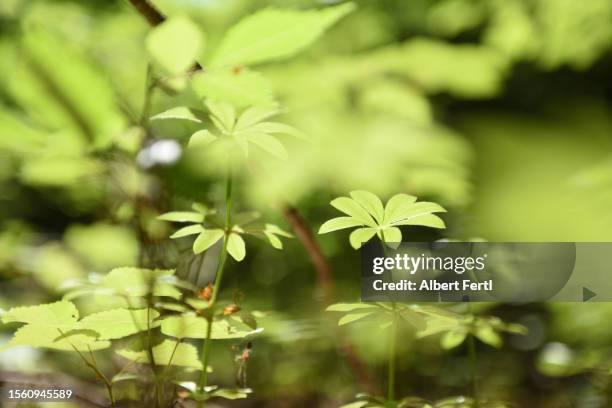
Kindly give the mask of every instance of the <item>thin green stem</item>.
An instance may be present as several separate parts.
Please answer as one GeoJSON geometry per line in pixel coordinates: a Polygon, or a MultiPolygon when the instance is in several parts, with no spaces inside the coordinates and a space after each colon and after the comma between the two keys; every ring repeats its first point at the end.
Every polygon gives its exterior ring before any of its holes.
{"type": "MultiPolygon", "coordinates": [[[[390,402],[395,400],[395,384],[396,364],[398,325],[398,318],[396,302],[391,302],[393,316],[392,323],[390,327],[387,367],[387,400],[390,402]]],[[[384,234],[384,231],[381,231],[381,236],[380,238],[384,256],[387,257],[387,251],[386,242],[384,234]]]]}
{"type": "Polygon", "coordinates": [[[474,400],[474,407],[477,408],[479,407],[478,392],[477,366],[477,357],[475,343],[475,339],[474,335],[470,335],[468,340],[469,354],[470,361],[471,365],[471,387],[472,397],[474,400]]]}
{"type": "Polygon", "coordinates": [[[389,338],[388,361],[387,388],[387,401],[394,401],[395,397],[395,384],[396,362],[397,334],[397,313],[395,310],[395,303],[394,306],[394,314],[392,324],[390,328],[389,338]]]}
{"type": "Polygon", "coordinates": [[[79,356],[87,367],[89,367],[104,384],[107,390],[107,391],[111,405],[114,408],[116,405],[112,386],[112,382],[101,372],[97,366],[93,353],[91,349],[88,350],[92,358],[91,363],[81,352],[65,335],[61,329],[58,329],[59,333],[64,337],[71,347],[79,356]]]}
{"type": "MultiPolygon", "coordinates": [[[[208,309],[210,313],[207,317],[207,329],[206,336],[204,340],[201,360],[202,362],[202,371],[198,383],[198,388],[202,394],[207,386],[208,376],[207,368],[209,363],[212,341],[211,337],[212,331],[214,308],[216,304],[221,285],[227,257],[227,248],[232,226],[231,222],[232,202],[232,189],[233,179],[230,165],[227,176],[225,190],[225,209],[226,213],[225,222],[225,233],[223,245],[220,255],[215,280],[214,286],[208,309]]],[[[205,401],[198,401],[198,408],[204,407],[205,401]]]]}
{"type": "MultiPolygon", "coordinates": [[[[479,398],[478,375],[477,355],[476,346],[476,339],[474,335],[470,333],[468,339],[468,349],[470,365],[470,377],[471,389],[472,397],[474,401],[474,408],[479,408],[479,398]]],[[[469,313],[472,313],[472,307],[468,300],[468,309],[469,313]]]]}
{"type": "Polygon", "coordinates": [[[153,92],[156,86],[154,79],[153,69],[151,64],[147,64],[146,78],[145,83],[145,92],[143,101],[143,105],[139,122],[140,127],[146,127],[150,113],[153,92]]]}

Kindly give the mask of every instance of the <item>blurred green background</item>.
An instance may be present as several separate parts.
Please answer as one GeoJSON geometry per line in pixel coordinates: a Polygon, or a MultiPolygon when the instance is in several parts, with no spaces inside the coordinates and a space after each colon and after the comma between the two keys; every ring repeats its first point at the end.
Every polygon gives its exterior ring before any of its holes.
{"type": "MultiPolygon", "coordinates": [[[[257,67],[286,111],[281,119],[306,133],[311,141],[283,140],[290,152],[289,162],[268,161],[249,167],[236,182],[237,209],[259,209],[267,218],[289,230],[280,210],[286,202],[298,208],[313,230],[336,213],[328,204],[331,199],[355,189],[367,189],[385,198],[401,191],[440,203],[450,211],[444,216],[449,228],[440,233],[412,227],[404,236],[409,240],[484,238],[493,241],[611,241],[612,235],[612,4],[609,0],[357,0],[357,8],[297,57],[257,67]]],[[[214,252],[197,263],[188,242],[167,240],[172,227],[154,217],[170,209],[188,208],[191,202],[220,202],[223,194],[216,165],[182,149],[194,128],[177,122],[154,124],[145,135],[140,127],[148,58],[143,44],[150,27],[125,1],[83,1],[1,0],[0,11],[0,308],[57,300],[70,282],[123,265],[177,267],[181,277],[193,277],[195,264],[207,271],[200,285],[214,272],[214,252]]],[[[363,389],[341,350],[334,318],[323,313],[323,289],[303,247],[294,238],[282,253],[257,242],[244,263],[230,263],[224,284],[225,296],[243,292],[245,305],[268,312],[262,324],[266,331],[256,339],[248,383],[257,391],[252,398],[234,406],[336,407],[363,389]]],[[[482,392],[522,407],[611,407],[612,305],[596,304],[481,305],[482,310],[528,326],[529,335],[509,337],[501,350],[478,347],[482,392]]],[[[469,382],[465,349],[443,352],[435,339],[416,340],[410,332],[402,336],[398,383],[400,394],[436,398],[467,393],[469,382]]],[[[267,6],[304,9],[322,7],[335,1],[159,0],[154,3],[167,15],[188,14],[206,35],[204,62],[227,28],[246,15],[267,6]]],[[[334,300],[359,300],[359,255],[348,246],[345,233],[317,237],[333,269],[334,300]]],[[[92,381],[73,355],[17,349],[0,354],[0,372],[65,372],[84,381],[92,381]]],[[[384,387],[385,333],[364,323],[343,331],[369,373],[371,388],[384,387]]],[[[198,97],[188,90],[155,91],[150,112],[156,113],[180,104],[202,107],[198,97]]],[[[214,354],[220,382],[232,383],[235,368],[229,341],[214,354]]],[[[87,299],[78,304],[84,314],[102,308],[102,299],[87,299]]]]}

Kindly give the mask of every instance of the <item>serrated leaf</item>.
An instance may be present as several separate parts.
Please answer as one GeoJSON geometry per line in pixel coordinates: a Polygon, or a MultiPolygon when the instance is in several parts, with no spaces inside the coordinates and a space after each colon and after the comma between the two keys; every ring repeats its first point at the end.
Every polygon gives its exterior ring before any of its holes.
{"type": "Polygon", "coordinates": [[[158,324],[153,321],[159,316],[159,312],[153,309],[142,309],[132,310],[121,308],[97,313],[87,316],[77,323],[76,328],[82,330],[93,330],[99,334],[99,339],[117,339],[132,335],[141,331],[147,330],[147,320],[149,327],[154,327],[158,324]]]}
{"type": "Polygon", "coordinates": [[[314,11],[281,10],[277,9],[265,9],[243,19],[228,31],[214,55],[211,62],[211,66],[227,66],[239,64],[250,65],[288,57],[298,52],[316,40],[326,28],[355,8],[351,3],[314,11]]]}
{"type": "MultiPolygon", "coordinates": [[[[185,343],[180,343],[170,340],[165,340],[160,344],[153,347],[153,358],[156,365],[165,366],[169,365],[187,367],[202,370],[202,363],[200,362],[197,350],[193,345],[185,343]]],[[[117,350],[118,355],[141,364],[146,364],[150,363],[149,354],[147,350],[136,351],[128,349],[117,350]]]]}
{"type": "Polygon", "coordinates": [[[252,133],[249,131],[243,134],[246,139],[268,153],[282,160],[288,160],[288,153],[284,145],[273,136],[263,133],[252,133]]]}
{"type": "Polygon", "coordinates": [[[227,69],[215,69],[204,72],[200,72],[195,75],[192,80],[192,85],[197,95],[201,98],[209,98],[218,101],[222,101],[230,103],[238,108],[248,106],[264,104],[269,104],[273,101],[271,87],[268,81],[259,73],[243,68],[239,70],[227,69]]]}
{"type": "Polygon", "coordinates": [[[318,232],[320,234],[332,232],[338,230],[359,226],[363,225],[362,222],[352,217],[338,217],[329,220],[322,224],[318,232]]]}
{"type": "Polygon", "coordinates": [[[370,192],[362,190],[350,191],[350,196],[370,214],[374,217],[378,224],[382,224],[384,216],[384,208],[382,203],[380,199],[374,194],[370,192]]]}
{"type": "MultiPolygon", "coordinates": [[[[168,317],[161,321],[161,330],[163,334],[178,338],[189,338],[202,339],[206,338],[208,324],[207,320],[201,317],[190,314],[183,314],[185,315],[168,317]]],[[[245,324],[238,323],[230,325],[227,320],[214,320],[211,332],[211,339],[223,339],[242,338],[260,331],[261,330],[253,330],[245,324]]]]}
{"type": "Polygon", "coordinates": [[[204,230],[203,226],[200,224],[194,224],[180,229],[170,236],[170,238],[174,239],[183,237],[191,235],[198,234],[202,233],[204,230]]]}
{"type": "Polygon", "coordinates": [[[195,116],[191,110],[187,107],[183,106],[178,106],[157,114],[151,117],[150,120],[165,120],[170,119],[185,120],[192,121],[197,123],[201,123],[201,120],[195,116]]]}
{"type": "Polygon", "coordinates": [[[206,250],[220,240],[224,235],[223,230],[219,229],[206,229],[198,235],[196,239],[193,244],[193,253],[198,254],[206,250]]]}
{"type": "Polygon", "coordinates": [[[443,349],[448,350],[456,347],[463,343],[467,336],[467,332],[464,330],[451,330],[446,333],[442,336],[440,340],[440,344],[443,349]]]}
{"type": "Polygon", "coordinates": [[[184,16],[175,16],[168,19],[161,24],[152,29],[146,40],[146,49],[153,59],[162,67],[172,74],[180,74],[191,68],[203,47],[203,36],[196,24],[188,18],[184,16]]]}
{"type": "Polygon", "coordinates": [[[57,330],[64,328],[71,329],[78,319],[79,313],[75,305],[71,302],[63,300],[57,302],[32,306],[24,306],[12,308],[2,314],[2,322],[6,324],[14,322],[34,324],[51,327],[57,330]]]}
{"type": "Polygon", "coordinates": [[[240,235],[235,233],[231,233],[228,238],[227,246],[227,250],[230,255],[237,261],[241,261],[245,258],[246,254],[246,250],[245,243],[243,239],[240,235]]]}
{"type": "Polygon", "coordinates": [[[359,228],[352,232],[349,236],[349,241],[351,245],[354,249],[359,249],[363,244],[367,242],[376,234],[377,230],[374,228],[359,228]]]}
{"type": "Polygon", "coordinates": [[[110,341],[97,341],[97,333],[90,331],[80,331],[70,330],[65,327],[61,332],[57,327],[37,323],[35,324],[27,324],[18,329],[11,340],[7,343],[0,346],[0,351],[11,347],[22,346],[29,346],[39,348],[43,348],[66,351],[74,351],[74,349],[81,351],[98,350],[110,347],[110,341]]]}
{"type": "Polygon", "coordinates": [[[361,222],[365,225],[372,227],[376,226],[375,222],[371,215],[360,205],[352,199],[347,197],[340,197],[331,201],[331,205],[337,209],[352,217],[361,222]]]}
{"type": "Polygon", "coordinates": [[[376,312],[372,311],[366,311],[368,312],[356,313],[351,313],[343,316],[339,319],[338,324],[340,326],[354,322],[362,319],[371,315],[376,312]]]}
{"type": "Polygon", "coordinates": [[[341,312],[348,312],[356,310],[369,309],[378,309],[379,307],[373,304],[359,303],[337,303],[327,307],[326,311],[341,312]]]}

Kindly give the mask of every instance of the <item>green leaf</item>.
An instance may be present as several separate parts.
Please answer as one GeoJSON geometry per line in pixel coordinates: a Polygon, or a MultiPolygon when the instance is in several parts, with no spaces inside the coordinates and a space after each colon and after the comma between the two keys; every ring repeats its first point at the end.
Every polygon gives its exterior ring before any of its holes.
{"type": "Polygon", "coordinates": [[[264,133],[254,133],[248,132],[243,134],[247,139],[249,141],[268,153],[282,160],[288,160],[288,153],[286,149],[282,143],[278,141],[275,137],[264,133]]]}
{"type": "Polygon", "coordinates": [[[501,347],[502,343],[502,339],[500,335],[493,328],[489,326],[479,327],[475,330],[474,335],[481,341],[493,347],[497,348],[501,347]]]}
{"type": "Polygon", "coordinates": [[[146,40],[146,49],[155,61],[162,67],[172,74],[179,74],[191,68],[202,49],[203,45],[203,38],[202,34],[195,23],[185,16],[171,17],[151,30],[146,40]]]}
{"type": "Polygon", "coordinates": [[[345,4],[320,10],[304,11],[265,9],[243,19],[228,31],[214,55],[211,62],[211,66],[226,66],[239,64],[250,65],[289,57],[311,44],[330,26],[355,8],[352,3],[345,4]]]}
{"type": "Polygon", "coordinates": [[[373,304],[359,303],[337,303],[327,307],[326,311],[341,312],[348,312],[356,310],[369,309],[378,309],[379,307],[373,304]]]}
{"type": "Polygon", "coordinates": [[[210,393],[210,397],[218,397],[232,400],[239,399],[247,398],[249,393],[247,391],[249,390],[237,389],[218,389],[210,393]]]}
{"type": "Polygon", "coordinates": [[[382,229],[382,233],[384,234],[384,241],[387,243],[400,243],[402,240],[402,234],[400,229],[396,227],[390,227],[382,229]]]}
{"type": "Polygon", "coordinates": [[[384,224],[389,224],[395,220],[400,219],[402,213],[410,208],[416,201],[417,197],[411,195],[405,194],[397,194],[390,198],[387,203],[385,207],[384,214],[384,224]]]}
{"type": "Polygon", "coordinates": [[[181,297],[181,293],[174,285],[173,279],[174,270],[152,270],[141,268],[127,267],[113,269],[103,278],[102,282],[98,285],[100,289],[110,291],[110,294],[133,297],[139,297],[148,295],[152,291],[154,296],[165,296],[177,299],[181,297]]]}
{"type": "Polygon", "coordinates": [[[98,350],[110,347],[110,341],[97,341],[97,333],[89,330],[84,331],[78,330],[70,330],[64,327],[65,330],[61,331],[51,325],[38,323],[28,324],[18,329],[11,340],[0,347],[0,351],[7,348],[18,346],[27,346],[66,351],[74,351],[74,349],[81,351],[98,350]]]}
{"type": "Polygon", "coordinates": [[[281,240],[275,235],[264,231],[265,236],[268,240],[272,247],[276,248],[277,249],[283,249],[283,244],[281,240]]]}
{"type": "Polygon", "coordinates": [[[174,239],[183,237],[191,235],[198,234],[202,233],[204,230],[203,226],[200,224],[194,224],[180,229],[170,236],[170,238],[174,239]]]}
{"type": "Polygon", "coordinates": [[[363,225],[362,222],[352,217],[338,217],[329,220],[322,224],[318,232],[320,234],[328,233],[334,231],[363,225]]]}
{"type": "MultiPolygon", "coordinates": [[[[180,366],[202,370],[202,364],[199,359],[197,350],[193,345],[184,343],[178,343],[172,340],[165,340],[160,344],[153,348],[153,358],[156,365],[163,366],[180,366]]],[[[129,360],[142,364],[146,364],[150,363],[149,354],[147,350],[136,351],[128,349],[117,350],[117,354],[129,360]]]]}
{"type": "Polygon", "coordinates": [[[188,143],[188,147],[194,147],[205,146],[213,142],[219,138],[208,130],[204,129],[195,132],[190,138],[188,143]]]}
{"type": "Polygon", "coordinates": [[[423,225],[438,228],[444,228],[444,222],[438,217],[431,214],[437,212],[446,212],[446,210],[438,204],[430,202],[416,202],[408,207],[404,207],[399,211],[397,211],[393,218],[389,220],[389,224],[398,226],[401,225],[423,225]]]}
{"type": "Polygon", "coordinates": [[[198,254],[206,250],[220,240],[224,235],[223,230],[219,229],[206,229],[198,235],[196,239],[193,244],[193,253],[198,254]]]}
{"type": "Polygon", "coordinates": [[[382,203],[380,199],[374,194],[370,192],[362,190],[359,190],[350,192],[351,197],[360,205],[370,214],[374,217],[378,224],[382,224],[384,216],[384,208],[382,203]]]}
{"type": "Polygon", "coordinates": [[[292,238],[293,236],[292,234],[286,231],[285,231],[276,225],[267,223],[269,224],[265,224],[265,228],[264,230],[265,232],[281,236],[288,238],[292,238]]]}
{"type": "Polygon", "coordinates": [[[208,71],[196,73],[192,80],[192,85],[197,95],[201,98],[209,98],[218,101],[222,101],[230,103],[238,108],[243,107],[264,104],[270,104],[273,100],[271,87],[268,81],[259,73],[243,68],[239,70],[227,69],[215,69],[208,71]]]}
{"type": "Polygon", "coordinates": [[[159,315],[158,311],[151,309],[142,309],[132,310],[121,308],[93,314],[85,317],[75,327],[81,330],[92,330],[99,333],[99,339],[117,339],[132,335],[141,331],[147,330],[147,320],[149,327],[155,327],[157,324],[153,322],[159,315]]]}
{"type": "Polygon", "coordinates": [[[208,99],[205,102],[206,107],[207,107],[211,114],[211,119],[215,124],[216,127],[225,132],[229,133],[233,131],[236,120],[236,112],[234,106],[230,103],[208,99]]]}
{"type": "Polygon", "coordinates": [[[351,245],[354,249],[359,249],[363,244],[367,242],[375,235],[377,230],[373,228],[359,228],[351,233],[349,237],[349,241],[351,245]]]}
{"type": "Polygon", "coordinates": [[[305,135],[300,131],[291,126],[287,125],[283,123],[275,122],[260,122],[249,127],[243,131],[252,132],[264,133],[277,134],[284,134],[296,137],[302,139],[307,139],[305,135]]]}
{"type": "Polygon", "coordinates": [[[278,107],[274,106],[264,105],[258,106],[253,106],[245,110],[239,117],[236,123],[235,128],[236,131],[243,131],[262,121],[275,115],[279,113],[278,107]]]}
{"type": "Polygon", "coordinates": [[[197,123],[201,123],[201,120],[195,116],[191,110],[187,107],[183,106],[178,106],[180,107],[175,107],[155,115],[150,118],[150,120],[161,120],[172,119],[185,120],[192,121],[197,123]]]}
{"type": "Polygon", "coordinates": [[[426,321],[424,317],[420,314],[416,312],[409,308],[402,308],[399,312],[399,316],[406,322],[417,330],[424,330],[426,327],[426,321]]]}
{"type": "Polygon", "coordinates": [[[371,227],[375,227],[377,225],[372,217],[364,208],[351,198],[345,197],[340,197],[331,201],[331,205],[339,210],[352,217],[364,224],[371,227]]]}
{"type": "MultiPolygon", "coordinates": [[[[161,321],[161,332],[166,335],[178,338],[190,338],[201,339],[206,338],[208,323],[206,319],[192,314],[185,314],[180,316],[173,316],[166,318],[161,321]]],[[[241,323],[231,324],[226,320],[214,320],[211,332],[211,339],[223,339],[242,338],[261,331],[262,330],[253,330],[246,325],[241,323]]]]}
{"type": "Polygon", "coordinates": [[[246,253],[245,242],[239,234],[235,233],[231,233],[228,238],[227,246],[227,250],[230,255],[237,261],[242,261],[245,257],[246,253]]]}
{"type": "Polygon", "coordinates": [[[66,301],[58,301],[58,302],[33,306],[27,306],[11,308],[2,315],[2,322],[6,324],[14,322],[34,324],[41,326],[48,326],[54,329],[71,329],[76,322],[79,316],[78,310],[72,302],[66,301]]]}
{"type": "Polygon", "coordinates": [[[367,311],[369,312],[355,313],[351,313],[343,316],[339,319],[338,324],[340,326],[354,322],[362,319],[371,315],[376,312],[372,311],[367,311]]]}
{"type": "Polygon", "coordinates": [[[451,330],[443,335],[440,341],[441,347],[446,350],[448,350],[456,347],[463,343],[467,336],[467,332],[464,330],[451,330]]]}

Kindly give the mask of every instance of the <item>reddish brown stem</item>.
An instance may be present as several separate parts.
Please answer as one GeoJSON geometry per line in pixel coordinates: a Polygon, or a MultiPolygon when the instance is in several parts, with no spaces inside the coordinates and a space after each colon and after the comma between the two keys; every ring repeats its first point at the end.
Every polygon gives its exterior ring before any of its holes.
{"type": "Polygon", "coordinates": [[[331,268],[327,260],[313,234],[312,230],[296,208],[285,204],[282,210],[283,214],[287,221],[291,226],[295,234],[307,253],[317,273],[318,285],[321,290],[323,302],[327,305],[332,303],[334,295],[334,287],[331,268]]]}
{"type": "Polygon", "coordinates": [[[155,26],[161,24],[165,20],[165,16],[154,6],[147,0],[129,0],[130,2],[144,18],[148,21],[150,25],[155,26]]]}
{"type": "MultiPolygon", "coordinates": [[[[307,252],[312,263],[317,273],[318,285],[322,292],[322,296],[323,300],[326,305],[333,303],[334,297],[333,273],[329,263],[316,240],[311,228],[295,207],[285,205],[282,210],[287,221],[291,226],[298,239],[307,252]]],[[[376,383],[371,376],[368,370],[356,353],[353,346],[342,330],[338,330],[338,335],[340,347],[343,354],[361,386],[369,392],[374,393],[378,391],[376,383]]]]}

